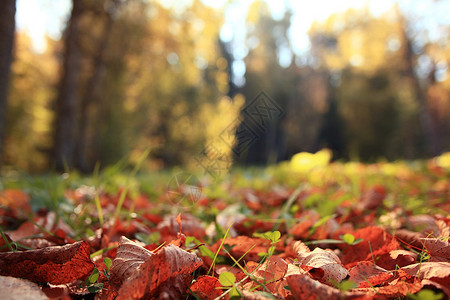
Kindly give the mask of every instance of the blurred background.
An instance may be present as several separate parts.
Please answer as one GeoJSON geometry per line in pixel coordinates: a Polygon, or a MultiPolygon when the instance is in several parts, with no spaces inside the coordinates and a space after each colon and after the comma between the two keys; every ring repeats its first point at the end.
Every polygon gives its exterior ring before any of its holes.
{"type": "Polygon", "coordinates": [[[72,169],[90,173],[98,163],[104,167],[125,158],[133,164],[148,150],[147,168],[157,169],[179,166],[189,167],[202,164],[200,160],[216,160],[245,165],[261,165],[286,160],[299,151],[314,152],[325,147],[332,150],[334,159],[366,161],[427,158],[450,150],[450,0],[302,1],[188,0],[184,1],[130,0],[2,0],[0,6],[0,144],[1,164],[4,169],[19,169],[31,173],[72,169]],[[245,112],[249,106],[264,103],[279,110],[277,117],[265,116],[263,128],[245,112]]]}

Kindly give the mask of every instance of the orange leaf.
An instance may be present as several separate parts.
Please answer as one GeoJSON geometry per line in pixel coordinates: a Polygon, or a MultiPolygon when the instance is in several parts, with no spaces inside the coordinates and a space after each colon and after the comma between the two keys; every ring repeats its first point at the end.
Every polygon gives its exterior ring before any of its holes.
{"type": "Polygon", "coordinates": [[[375,226],[369,226],[358,230],[353,234],[356,239],[360,238],[364,239],[361,243],[345,248],[342,253],[342,261],[346,267],[352,267],[359,261],[370,260],[375,259],[379,256],[389,253],[390,251],[400,249],[400,245],[393,236],[389,234],[382,228],[375,226]]]}
{"type": "Polygon", "coordinates": [[[274,281],[279,280],[283,278],[287,270],[287,263],[281,258],[277,256],[272,256],[262,264],[254,273],[255,276],[262,278],[267,282],[268,281],[274,281]]]}
{"type": "Polygon", "coordinates": [[[94,265],[89,256],[89,244],[83,241],[63,246],[59,246],[49,247],[37,250],[33,250],[20,252],[14,252],[0,253],[0,275],[10,276],[24,278],[38,282],[46,282],[57,285],[57,284],[70,283],[77,279],[85,277],[92,272],[94,265]]]}
{"type": "Polygon", "coordinates": [[[384,269],[377,266],[370,261],[363,261],[357,263],[357,265],[350,270],[350,280],[358,284],[360,288],[374,286],[378,285],[393,277],[392,273],[384,269]]]}
{"type": "Polygon", "coordinates": [[[217,278],[211,276],[203,275],[197,278],[197,279],[190,287],[191,292],[197,297],[203,300],[212,300],[220,296],[223,292],[221,288],[222,286],[217,278]]]}

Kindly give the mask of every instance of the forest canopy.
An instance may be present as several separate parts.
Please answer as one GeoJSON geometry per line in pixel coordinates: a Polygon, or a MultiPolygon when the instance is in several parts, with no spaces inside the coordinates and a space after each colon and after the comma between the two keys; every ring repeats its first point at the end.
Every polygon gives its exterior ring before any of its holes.
{"type": "MultiPolygon", "coordinates": [[[[373,161],[381,159],[415,159],[436,156],[450,149],[450,81],[448,66],[450,59],[450,23],[440,23],[435,33],[425,26],[428,17],[405,11],[396,2],[382,14],[374,15],[368,7],[333,13],[326,20],[313,22],[309,30],[309,51],[300,53],[295,48],[291,32],[296,12],[288,5],[281,16],[274,16],[266,1],[255,0],[249,5],[241,33],[224,39],[223,30],[232,1],[217,9],[195,0],[184,6],[168,5],[161,1],[117,0],[74,0],[61,39],[55,40],[48,37],[45,52],[36,52],[26,31],[16,30],[9,78],[8,95],[4,110],[1,165],[5,168],[16,168],[31,172],[71,169],[89,172],[98,164],[105,167],[125,158],[135,164],[144,153],[149,153],[146,167],[156,169],[177,166],[223,170],[234,164],[266,164],[290,159],[294,154],[302,151],[315,152],[326,147],[332,151],[334,159],[373,161]]],[[[428,3],[437,9],[449,1],[440,0],[428,3]]]]}

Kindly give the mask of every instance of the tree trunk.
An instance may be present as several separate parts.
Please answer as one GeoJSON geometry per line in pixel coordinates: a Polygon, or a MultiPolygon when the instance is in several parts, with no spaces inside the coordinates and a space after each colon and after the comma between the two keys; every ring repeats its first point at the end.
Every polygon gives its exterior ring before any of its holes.
{"type": "Polygon", "coordinates": [[[90,123],[97,118],[93,117],[92,110],[94,109],[95,102],[98,102],[98,94],[101,81],[105,66],[105,53],[107,49],[109,39],[112,31],[113,19],[111,15],[106,15],[106,20],[96,53],[92,59],[92,66],[93,73],[89,79],[81,103],[80,125],[77,148],[76,166],[83,172],[90,172],[94,167],[95,161],[93,161],[92,149],[95,142],[95,136],[92,132],[93,127],[90,123]]]}
{"type": "Polygon", "coordinates": [[[4,146],[4,138],[6,123],[6,114],[9,79],[10,67],[12,60],[12,52],[15,30],[15,24],[16,0],[2,0],[0,3],[0,170],[2,165],[2,157],[4,146]]]}
{"type": "Polygon", "coordinates": [[[77,0],[73,0],[73,6],[70,20],[67,27],[65,35],[65,51],[63,61],[63,67],[61,80],[59,88],[56,106],[56,126],[54,146],[54,161],[56,170],[60,171],[64,171],[66,167],[71,169],[74,165],[75,157],[76,141],[78,130],[79,102],[79,88],[80,84],[79,80],[81,65],[81,54],[79,42],[80,36],[80,20],[84,11],[83,1],[77,0]]]}
{"type": "Polygon", "coordinates": [[[405,65],[406,63],[405,72],[407,77],[412,85],[412,88],[418,105],[420,122],[428,145],[427,150],[427,155],[437,156],[443,151],[442,142],[438,131],[433,122],[428,105],[427,100],[426,93],[424,92],[425,88],[421,87],[421,83],[414,70],[415,66],[413,47],[411,39],[407,34],[407,23],[402,15],[398,13],[402,28],[402,39],[405,44],[404,47],[405,65]]]}

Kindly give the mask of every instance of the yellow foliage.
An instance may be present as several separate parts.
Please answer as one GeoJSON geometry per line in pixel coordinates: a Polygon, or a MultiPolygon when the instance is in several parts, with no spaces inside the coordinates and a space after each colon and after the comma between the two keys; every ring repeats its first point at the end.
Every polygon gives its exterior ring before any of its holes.
{"type": "Polygon", "coordinates": [[[290,165],[290,169],[295,172],[305,173],[317,168],[321,168],[326,167],[329,163],[331,159],[332,154],[329,149],[323,149],[315,153],[301,152],[296,154],[291,158],[290,165]]]}
{"type": "Polygon", "coordinates": [[[436,158],[436,163],[439,167],[447,169],[450,169],[450,152],[446,152],[436,158]]]}
{"type": "Polygon", "coordinates": [[[201,127],[197,129],[206,137],[203,150],[190,161],[191,166],[201,167],[206,172],[214,173],[213,176],[218,176],[223,174],[231,167],[232,161],[232,151],[235,141],[235,130],[240,123],[239,114],[244,102],[244,97],[240,94],[235,96],[232,101],[229,97],[222,97],[216,104],[208,103],[202,105],[199,117],[200,122],[196,125],[201,127]]]}

